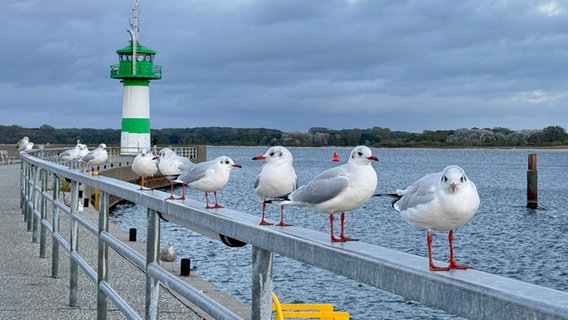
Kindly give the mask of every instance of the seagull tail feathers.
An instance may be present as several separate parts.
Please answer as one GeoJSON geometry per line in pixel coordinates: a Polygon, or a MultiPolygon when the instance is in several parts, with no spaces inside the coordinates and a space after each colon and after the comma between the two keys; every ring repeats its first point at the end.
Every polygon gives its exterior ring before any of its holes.
{"type": "Polygon", "coordinates": [[[392,207],[396,209],[394,206],[395,204],[402,196],[396,193],[378,193],[373,195],[373,196],[380,197],[385,197],[392,198],[391,205],[392,207]]]}

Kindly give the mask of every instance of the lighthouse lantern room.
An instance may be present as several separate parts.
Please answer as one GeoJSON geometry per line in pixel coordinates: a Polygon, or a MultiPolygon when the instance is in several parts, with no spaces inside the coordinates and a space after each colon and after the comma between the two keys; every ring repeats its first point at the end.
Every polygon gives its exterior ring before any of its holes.
{"type": "Polygon", "coordinates": [[[153,63],[156,52],[138,42],[138,24],[139,20],[138,13],[138,1],[136,0],[133,9],[133,18],[130,23],[131,29],[127,30],[130,34],[131,38],[129,45],[117,50],[119,60],[119,64],[112,65],[110,71],[111,78],[116,79],[120,79],[123,84],[122,114],[121,133],[121,155],[133,155],[138,153],[139,149],[144,147],[151,148],[150,131],[150,112],[149,89],[150,80],[157,80],[161,79],[161,66],[155,65],[153,63]]]}

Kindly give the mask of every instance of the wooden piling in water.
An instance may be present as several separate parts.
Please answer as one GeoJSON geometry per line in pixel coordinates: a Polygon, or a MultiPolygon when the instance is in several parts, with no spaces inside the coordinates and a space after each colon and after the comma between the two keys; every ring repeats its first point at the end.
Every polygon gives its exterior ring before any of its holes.
{"type": "Polygon", "coordinates": [[[536,209],[538,206],[538,194],[537,159],[537,154],[529,154],[528,157],[527,185],[527,203],[526,207],[532,209],[536,209]]]}

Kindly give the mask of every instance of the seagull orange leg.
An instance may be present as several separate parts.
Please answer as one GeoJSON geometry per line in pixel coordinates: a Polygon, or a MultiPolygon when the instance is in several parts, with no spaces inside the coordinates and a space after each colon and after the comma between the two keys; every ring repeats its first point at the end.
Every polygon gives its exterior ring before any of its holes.
{"type": "Polygon", "coordinates": [[[332,212],[329,217],[330,221],[331,233],[330,231],[331,242],[345,242],[340,239],[341,238],[336,238],[334,235],[334,227],[333,225],[334,217],[332,212]]]}
{"type": "Polygon", "coordinates": [[[448,267],[439,267],[435,265],[434,265],[432,257],[432,235],[430,230],[428,230],[427,235],[428,254],[429,258],[429,267],[430,271],[448,271],[451,269],[448,267]]]}
{"type": "Polygon", "coordinates": [[[213,208],[223,208],[222,206],[218,204],[217,195],[216,191],[214,191],[215,204],[213,208]]]}
{"type": "Polygon", "coordinates": [[[209,206],[208,195],[208,194],[206,191],[205,194],[206,204],[205,209],[210,209],[214,208],[213,206],[209,206]]]}
{"type": "Polygon", "coordinates": [[[284,206],[281,205],[280,208],[280,218],[281,218],[279,223],[275,225],[283,227],[289,226],[293,226],[290,224],[288,224],[284,222],[283,215],[284,206]]]}
{"type": "Polygon", "coordinates": [[[260,221],[259,225],[272,225],[272,223],[267,222],[265,219],[265,215],[266,203],[265,199],[263,199],[262,208],[262,214],[261,223],[260,221]]]}
{"type": "Polygon", "coordinates": [[[344,223],[345,217],[344,212],[342,212],[341,217],[341,228],[340,239],[343,241],[356,241],[360,240],[356,238],[351,238],[345,237],[344,232],[344,223]]]}
{"type": "Polygon", "coordinates": [[[173,196],[173,192],[174,184],[172,183],[170,183],[170,196],[164,200],[174,200],[175,198],[173,196]]]}
{"type": "Polygon", "coordinates": [[[185,184],[182,183],[182,193],[180,197],[175,199],[176,200],[185,200],[185,184]]]}
{"type": "Polygon", "coordinates": [[[471,266],[457,264],[454,259],[453,248],[453,230],[450,230],[448,236],[450,253],[449,264],[449,268],[452,269],[461,269],[463,270],[471,268],[471,266]]]}

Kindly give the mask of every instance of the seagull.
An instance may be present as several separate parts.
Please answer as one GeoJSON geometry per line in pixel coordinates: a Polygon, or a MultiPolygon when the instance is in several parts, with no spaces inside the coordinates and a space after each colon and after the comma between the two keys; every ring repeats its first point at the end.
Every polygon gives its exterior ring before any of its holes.
{"type": "Polygon", "coordinates": [[[29,142],[29,138],[26,136],[23,137],[23,138],[18,141],[16,145],[19,151],[23,150],[23,147],[27,145],[29,142]]]}
{"type": "Polygon", "coordinates": [[[447,271],[451,269],[466,269],[471,267],[457,264],[454,259],[453,246],[453,230],[464,224],[474,216],[480,206],[480,199],[475,185],[466,175],[464,170],[456,165],[450,165],[441,172],[426,175],[404,190],[397,190],[395,194],[378,194],[374,196],[389,196],[394,198],[392,205],[395,210],[399,212],[402,218],[411,225],[418,228],[427,230],[427,241],[429,260],[429,270],[434,271],[447,271]],[[439,267],[434,265],[432,255],[432,231],[449,231],[448,235],[450,255],[448,267],[439,267]]]}
{"type": "Polygon", "coordinates": [[[150,177],[158,172],[158,165],[157,161],[159,158],[154,156],[149,148],[141,148],[138,155],[133,160],[131,168],[133,172],[140,176],[140,190],[153,190],[151,189],[144,189],[144,181],[145,177],[150,177]]]}
{"type": "Polygon", "coordinates": [[[79,159],[87,164],[87,168],[91,166],[91,173],[94,175],[98,175],[99,172],[94,170],[94,166],[100,165],[104,163],[108,160],[108,154],[106,150],[106,144],[102,143],[96,149],[89,152],[79,159]]]}
{"type": "Polygon", "coordinates": [[[169,242],[165,248],[161,250],[160,255],[160,260],[166,262],[171,262],[172,264],[172,268],[175,272],[175,267],[174,263],[176,259],[176,253],[175,248],[172,242],[169,242]]]}
{"type": "MultiPolygon", "coordinates": [[[[280,197],[287,195],[296,189],[298,184],[298,179],[293,164],[293,157],[290,151],[286,148],[282,146],[274,146],[269,149],[262,155],[253,157],[252,160],[266,160],[266,162],[262,167],[255,181],[254,185],[255,193],[263,199],[262,206],[262,216],[260,225],[272,225],[265,220],[266,199],[280,197]]],[[[283,222],[283,211],[284,207],[280,205],[280,221],[276,226],[291,226],[283,222]]]]}
{"type": "Polygon", "coordinates": [[[158,154],[159,160],[158,164],[158,168],[161,174],[170,181],[170,197],[165,200],[185,200],[185,185],[182,184],[182,195],[178,198],[174,198],[173,193],[174,183],[182,183],[178,180],[178,176],[184,171],[196,165],[188,159],[184,157],[177,155],[174,151],[169,148],[162,148],[158,154]]]}
{"type": "Polygon", "coordinates": [[[19,151],[23,151],[25,152],[29,151],[33,149],[34,143],[29,141],[29,137],[25,136],[17,142],[17,147],[19,151]]]}
{"type": "Polygon", "coordinates": [[[228,156],[219,156],[216,159],[204,162],[198,163],[193,167],[182,172],[178,179],[192,188],[205,193],[206,205],[205,209],[222,208],[218,203],[217,198],[217,191],[224,187],[227,184],[230,174],[232,168],[241,168],[241,165],[237,164],[228,156]],[[208,196],[208,192],[213,192],[215,197],[215,206],[209,206],[208,196]]]}
{"type": "Polygon", "coordinates": [[[79,159],[85,155],[87,152],[88,154],[88,149],[86,145],[82,144],[77,139],[77,143],[75,147],[70,149],[66,150],[59,154],[59,159],[63,161],[68,161],[70,165],[70,169],[71,167],[71,163],[79,159]]]}
{"type": "Polygon", "coordinates": [[[352,151],[349,159],[347,163],[327,170],[322,172],[306,185],[302,186],[285,197],[277,198],[273,202],[282,205],[290,205],[310,207],[319,212],[325,213],[329,213],[330,217],[331,235],[331,242],[338,242],[355,241],[359,239],[345,237],[344,232],[344,228],[345,212],[353,210],[358,208],[368,201],[375,191],[377,184],[377,177],[376,172],[372,166],[370,161],[378,161],[378,159],[367,146],[357,146],[352,151]],[[341,232],[339,238],[334,237],[334,229],[333,225],[335,213],[341,213],[341,232]]]}

